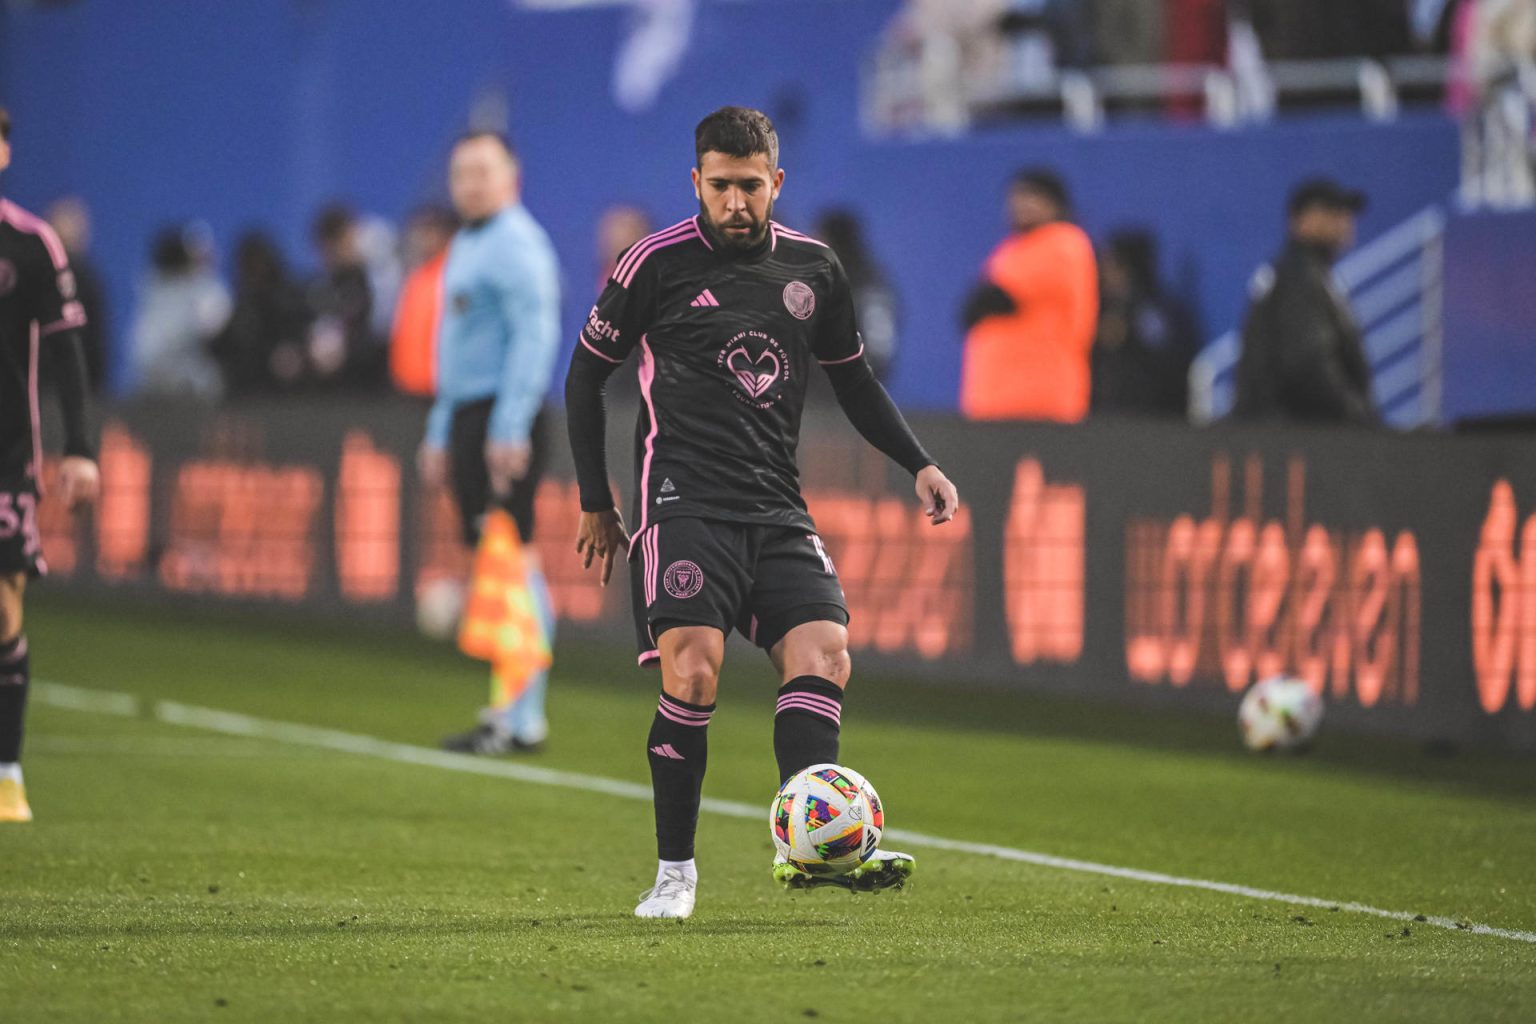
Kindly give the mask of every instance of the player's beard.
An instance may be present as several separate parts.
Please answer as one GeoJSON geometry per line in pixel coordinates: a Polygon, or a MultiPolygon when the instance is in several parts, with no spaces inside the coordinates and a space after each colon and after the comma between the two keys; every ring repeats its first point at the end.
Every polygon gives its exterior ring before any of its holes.
{"type": "Polygon", "coordinates": [[[774,201],[770,198],[762,222],[746,217],[734,218],[723,223],[719,223],[713,220],[703,200],[699,201],[701,219],[710,229],[710,233],[722,247],[736,251],[745,251],[754,249],[761,245],[766,237],[773,211],[774,201]],[[726,232],[727,227],[750,226],[754,229],[746,236],[734,236],[726,232]]]}

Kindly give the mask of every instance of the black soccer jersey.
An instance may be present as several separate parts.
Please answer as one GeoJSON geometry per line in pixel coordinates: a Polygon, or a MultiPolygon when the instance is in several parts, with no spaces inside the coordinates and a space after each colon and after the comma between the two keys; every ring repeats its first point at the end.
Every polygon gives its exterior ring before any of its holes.
{"type": "Polygon", "coordinates": [[[51,334],[85,325],[85,313],[75,294],[75,285],[61,241],[45,222],[10,202],[0,198],[0,481],[39,472],[38,401],[37,386],[41,347],[51,334]]]}
{"type": "Polygon", "coordinates": [[[824,244],[772,222],[764,244],[750,253],[719,252],[696,216],[644,239],[622,256],[582,331],[580,343],[594,355],[617,365],[638,347],[642,401],[636,438],[637,475],[635,533],[665,518],[684,517],[811,528],[811,521],[800,491],[796,454],[807,379],[814,361],[829,366],[863,359],[851,291],[841,264],[824,244]]]}

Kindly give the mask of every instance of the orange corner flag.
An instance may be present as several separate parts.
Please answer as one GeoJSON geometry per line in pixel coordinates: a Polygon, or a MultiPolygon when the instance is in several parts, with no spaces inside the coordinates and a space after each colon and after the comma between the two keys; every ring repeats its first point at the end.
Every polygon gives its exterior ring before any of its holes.
{"type": "Polygon", "coordinates": [[[487,514],[473,568],[471,587],[458,637],[459,648],[470,657],[491,662],[493,670],[493,706],[505,706],[518,698],[536,674],[552,665],[550,642],[542,627],[529,583],[526,558],[511,516],[502,509],[493,509],[487,514]]]}

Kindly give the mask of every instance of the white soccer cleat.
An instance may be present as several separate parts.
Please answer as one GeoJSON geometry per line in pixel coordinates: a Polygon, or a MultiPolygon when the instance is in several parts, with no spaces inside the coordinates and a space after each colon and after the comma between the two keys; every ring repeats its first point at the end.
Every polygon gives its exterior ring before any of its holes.
{"type": "Polygon", "coordinates": [[[654,887],[641,894],[641,901],[635,910],[635,916],[642,918],[667,918],[682,919],[690,916],[694,908],[696,897],[697,881],[688,879],[681,871],[668,867],[654,887]]]}

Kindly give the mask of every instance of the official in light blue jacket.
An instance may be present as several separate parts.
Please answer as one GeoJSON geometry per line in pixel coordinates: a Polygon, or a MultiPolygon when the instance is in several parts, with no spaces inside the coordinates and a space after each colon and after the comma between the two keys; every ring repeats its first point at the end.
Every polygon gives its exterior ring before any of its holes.
{"type": "MultiPolygon", "coordinates": [[[[549,236],[520,202],[520,173],[516,155],[505,139],[495,133],[479,132],[464,135],[454,147],[450,165],[450,192],[463,225],[452,240],[444,272],[436,399],[429,415],[418,462],[423,482],[432,487],[451,481],[461,512],[466,543],[477,543],[484,514],[495,505],[511,513],[525,544],[533,538],[534,498],[548,452],[543,408],[559,346],[559,270],[549,236]]],[[[544,711],[547,673],[541,673],[514,703],[486,708],[476,729],[443,740],[448,749],[485,754],[539,750],[549,731],[544,711]]],[[[546,585],[535,552],[529,548],[530,582],[547,634],[553,639],[554,620],[546,585]]]]}

